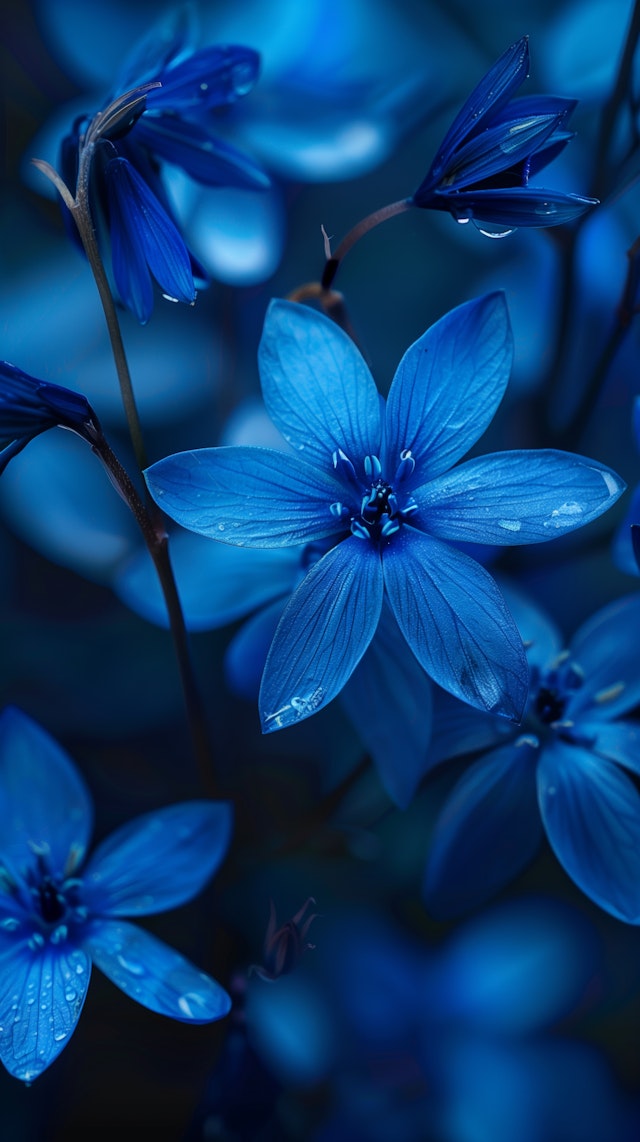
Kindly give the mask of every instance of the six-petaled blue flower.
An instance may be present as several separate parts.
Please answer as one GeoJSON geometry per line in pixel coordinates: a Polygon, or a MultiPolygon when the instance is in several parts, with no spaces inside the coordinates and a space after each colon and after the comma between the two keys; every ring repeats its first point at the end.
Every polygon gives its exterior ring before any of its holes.
{"type": "Polygon", "coordinates": [[[176,222],[161,176],[162,162],[182,168],[188,176],[205,185],[265,189],[270,181],[258,164],[215,134],[213,113],[249,93],[258,75],[259,57],[253,49],[218,44],[190,53],[183,23],[178,16],[167,25],[164,21],[135,48],[124,64],[111,103],[91,121],[79,119],[61,145],[61,174],[69,187],[75,187],[84,148],[91,148],[90,202],[98,234],[109,232],[113,275],[120,300],[144,324],[153,310],[153,279],[169,299],[192,304],[196,296],[196,282],[206,283],[206,274],[185,243],[176,222]]]}
{"type": "Polygon", "coordinates": [[[259,702],[263,731],[276,730],[310,716],[337,695],[352,674],[376,634],[385,598],[411,650],[428,674],[450,692],[481,709],[519,720],[527,700],[528,670],[521,638],[493,578],[474,560],[446,540],[494,544],[542,542],[590,522],[615,502],[625,485],[613,471],[594,461],[559,451],[516,451],[476,458],[447,471],[472,446],[490,422],[506,387],[512,360],[512,340],[504,297],[498,293],[464,304],[445,316],[408,349],[396,372],[386,406],[360,353],[342,330],[313,309],[283,301],[271,302],[258,355],[266,409],[296,454],[251,447],[204,449],[170,456],[147,469],[148,487],[164,511],[187,528],[239,546],[276,547],[331,540],[328,551],[310,568],[283,611],[265,666],[259,702]]]}
{"type": "Polygon", "coordinates": [[[507,228],[552,226],[572,221],[598,202],[594,199],[530,185],[528,181],[561,152],[573,135],[566,129],[568,120],[576,105],[576,100],[546,95],[511,99],[528,74],[529,60],[528,38],[523,37],[506,50],[478,84],[451,125],[425,178],[410,200],[414,206],[449,211],[460,223],[473,219],[507,228]]]}
{"type": "Polygon", "coordinates": [[[150,812],[116,831],[99,845],[85,866],[84,859],[92,828],[92,805],[84,783],[66,754],[37,724],[15,708],[7,708],[0,717],[0,1059],[12,1075],[30,1082],[52,1063],[73,1033],[87,993],[92,961],[128,995],[151,1010],[184,1022],[203,1023],[223,1017],[231,1007],[229,997],[221,986],[160,940],[123,918],[160,912],[189,900],[202,889],[225,855],[231,832],[231,810],[226,802],[191,801],[150,812]]]}
{"type": "Polygon", "coordinates": [[[530,694],[522,726],[516,729],[476,712],[442,694],[437,702],[431,763],[472,752],[482,753],[452,789],[436,826],[426,879],[426,904],[440,915],[455,915],[482,902],[506,884],[532,860],[545,832],[559,861],[583,892],[618,919],[640,924],[640,799],[633,778],[640,774],[640,725],[626,718],[640,702],[640,665],[637,634],[640,621],[640,595],[629,596],[605,607],[580,628],[565,651],[557,628],[532,605],[512,594],[508,598],[528,647],[530,694]]]}

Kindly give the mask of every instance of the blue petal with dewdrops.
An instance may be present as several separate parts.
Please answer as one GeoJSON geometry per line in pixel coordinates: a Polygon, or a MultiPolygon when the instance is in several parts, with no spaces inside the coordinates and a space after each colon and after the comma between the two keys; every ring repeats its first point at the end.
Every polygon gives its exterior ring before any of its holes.
{"type": "Polygon", "coordinates": [[[43,729],[15,707],[0,714],[0,870],[0,955],[3,967],[0,985],[0,1058],[11,1075],[31,1082],[53,1062],[73,1033],[86,996],[93,961],[127,994],[152,1010],[186,1022],[208,1022],[225,1016],[231,1001],[222,987],[172,948],[121,917],[146,915],[184,903],[200,891],[223,859],[231,836],[231,809],[226,802],[193,801],[151,812],[118,830],[100,845],[85,868],[84,861],[92,830],[92,805],[87,789],[67,755],[43,729]]]}
{"type": "Polygon", "coordinates": [[[572,137],[566,126],[577,101],[553,96],[528,97],[514,100],[513,96],[528,75],[529,63],[528,37],[523,37],[507,49],[486,74],[471,94],[448,131],[426,176],[410,199],[413,206],[448,211],[461,223],[472,219],[504,228],[552,226],[571,221],[598,203],[596,199],[529,185],[529,180],[561,152],[572,137]]]}
{"type": "Polygon", "coordinates": [[[640,725],[627,717],[640,702],[640,675],[637,652],[637,625],[640,618],[640,595],[631,595],[602,609],[578,630],[566,651],[544,616],[521,600],[514,603],[521,632],[527,642],[530,667],[530,694],[521,727],[510,728],[473,710],[456,725],[452,699],[446,694],[444,705],[436,698],[434,720],[434,751],[439,759],[475,750],[481,753],[450,792],[436,824],[425,882],[425,900],[436,915],[452,916],[477,906],[510,881],[533,858],[543,828],[561,864],[584,893],[613,916],[632,924],[640,924],[640,855],[633,839],[640,827],[640,798],[631,776],[640,774],[640,725]]]}
{"type": "Polygon", "coordinates": [[[618,499],[625,485],[613,471],[595,461],[566,453],[530,451],[485,458],[490,482],[498,472],[499,494],[481,493],[474,513],[472,491],[484,483],[476,474],[476,460],[443,474],[481,435],[505,388],[511,364],[512,342],[504,296],[498,293],[458,306],[409,349],[394,378],[386,406],[356,346],[332,321],[311,309],[282,300],[270,303],[259,353],[263,397],[273,421],[296,452],[292,455],[266,448],[232,447],[199,450],[167,457],[146,470],[147,485],[159,505],[182,526],[233,544],[272,548],[323,539],[329,548],[296,588],[280,620],[264,672],[259,705],[264,732],[293,724],[326,705],[343,688],[373,639],[385,597],[411,650],[431,678],[472,705],[518,721],[527,702],[528,668],[520,636],[493,578],[473,559],[438,539],[457,539],[467,509],[473,517],[473,540],[501,544],[519,532],[526,543],[546,539],[595,519],[618,499]],[[437,516],[448,478],[460,484],[462,509],[459,517],[454,494],[442,514],[448,524],[431,527],[430,514],[437,516]],[[533,515],[529,532],[523,517],[533,515]],[[529,465],[525,492],[522,475],[529,465]]]}

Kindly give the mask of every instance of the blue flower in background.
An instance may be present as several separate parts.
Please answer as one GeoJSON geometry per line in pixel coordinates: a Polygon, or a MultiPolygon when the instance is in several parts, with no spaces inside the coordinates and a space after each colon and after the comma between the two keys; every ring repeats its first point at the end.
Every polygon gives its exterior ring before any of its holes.
{"type": "Polygon", "coordinates": [[[0,449],[0,475],[4,470],[9,461],[37,436],[53,427],[62,427],[73,431],[90,443],[94,443],[101,431],[96,415],[84,396],[55,384],[38,380],[6,361],[0,361],[0,449]]]}
{"type": "Polygon", "coordinates": [[[456,783],[441,812],[434,833],[425,882],[426,905],[439,916],[452,916],[480,904],[514,878],[534,857],[545,831],[558,860],[582,891],[613,916],[630,923],[640,923],[640,797],[632,776],[640,775],[640,725],[625,718],[640,702],[640,663],[636,642],[640,613],[640,595],[629,596],[605,607],[579,629],[566,650],[554,625],[535,608],[511,592],[506,596],[527,647],[530,673],[529,701],[522,725],[518,730],[466,708],[444,694],[436,705],[431,763],[477,751],[480,755],[456,783]]]}
{"type": "Polygon", "coordinates": [[[184,1022],[203,1023],[219,1019],[229,1011],[231,1001],[222,987],[157,938],[121,918],[161,912],[189,900],[202,889],[225,855],[231,832],[231,811],[225,802],[192,801],[142,815],[104,840],[82,868],[92,828],[92,808],[87,789],[66,754],[37,724],[15,708],[7,708],[0,717],[0,963],[0,1058],[12,1075],[30,1082],[49,1066],[69,1040],[81,1012],[89,983],[92,961],[127,994],[151,1010],[184,1022]]]}
{"type": "Polygon", "coordinates": [[[450,127],[425,178],[411,198],[414,206],[449,211],[460,223],[473,219],[507,228],[552,226],[572,221],[598,202],[594,199],[529,185],[529,179],[534,176],[562,151],[573,135],[565,128],[577,101],[553,96],[535,96],[513,100],[513,96],[528,74],[529,62],[528,38],[523,37],[505,51],[474,90],[450,127]]]}
{"type": "Polygon", "coordinates": [[[186,245],[177,226],[162,179],[162,163],[181,168],[189,177],[204,185],[267,189],[270,179],[254,161],[216,135],[214,113],[249,93],[258,75],[259,57],[254,50],[238,46],[210,46],[194,53],[188,48],[186,24],[180,12],[162,22],[135,48],[123,66],[114,94],[105,109],[91,120],[79,118],[61,146],[61,174],[69,188],[75,188],[84,150],[91,150],[90,195],[92,213],[99,235],[106,231],[110,236],[113,276],[121,302],[143,323],[149,320],[153,307],[153,279],[169,299],[190,304],[196,299],[196,280],[206,284],[206,275],[186,245]]]}
{"type": "MultiPolygon", "coordinates": [[[[640,572],[640,484],[633,491],[628,509],[622,522],[616,531],[613,542],[613,557],[616,564],[625,573],[637,576],[640,572]]],[[[632,427],[636,446],[640,454],[640,397],[635,397],[633,404],[632,427]]]]}
{"type": "Polygon", "coordinates": [[[167,457],[147,470],[148,487],[160,506],[183,527],[239,546],[282,547],[330,541],[329,549],[310,568],[283,611],[265,666],[259,702],[263,731],[276,730],[310,716],[336,696],[353,673],[377,631],[385,599],[407,643],[426,672],[448,690],[477,707],[519,720],[527,700],[528,670],[520,636],[493,578],[474,560],[443,540],[497,544],[542,542],[594,520],[616,500],[625,486],[612,471],[594,461],[558,451],[517,451],[478,458],[447,471],[472,446],[490,422],[506,387],[512,358],[512,341],[503,294],[494,294],[462,305],[440,320],[409,348],[398,368],[385,407],[368,368],[352,341],[327,318],[308,308],[284,301],[271,302],[258,355],[266,410],[297,455],[250,447],[203,449],[167,457]]]}

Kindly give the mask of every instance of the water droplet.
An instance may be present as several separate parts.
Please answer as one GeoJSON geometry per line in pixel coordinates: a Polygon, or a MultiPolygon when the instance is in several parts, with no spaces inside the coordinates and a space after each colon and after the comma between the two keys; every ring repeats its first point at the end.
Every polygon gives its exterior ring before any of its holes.
{"type": "Polygon", "coordinates": [[[71,988],[67,988],[64,993],[64,997],[67,1002],[72,1003],[77,997],[77,993],[73,990],[71,988]]]}
{"type": "Polygon", "coordinates": [[[480,222],[475,219],[472,219],[474,225],[479,232],[484,236],[493,239],[501,239],[507,237],[515,232],[516,227],[505,227],[502,225],[480,222]]]}
{"type": "Polygon", "coordinates": [[[67,1036],[69,1032],[62,1030],[56,1031],[53,1036],[55,1042],[59,1042],[63,1041],[67,1036]]]}
{"type": "Polygon", "coordinates": [[[133,975],[140,976],[145,974],[145,970],[144,965],[134,959],[128,958],[121,954],[120,953],[117,957],[118,962],[124,970],[133,975]]]}
{"type": "Polygon", "coordinates": [[[218,530],[222,533],[225,529],[225,525],[222,523],[221,522],[218,526],[218,530]]]}
{"type": "Polygon", "coordinates": [[[231,75],[234,91],[237,96],[244,96],[252,89],[254,77],[252,67],[246,63],[238,63],[232,70],[231,75]]]}
{"type": "Polygon", "coordinates": [[[203,996],[194,992],[188,992],[178,998],[178,1007],[181,1012],[189,1018],[199,1018],[203,1013],[207,1011],[207,1006],[203,996]]]}
{"type": "Polygon", "coordinates": [[[50,941],[54,944],[58,944],[64,941],[68,934],[68,930],[67,925],[61,924],[50,934],[50,941]]]}

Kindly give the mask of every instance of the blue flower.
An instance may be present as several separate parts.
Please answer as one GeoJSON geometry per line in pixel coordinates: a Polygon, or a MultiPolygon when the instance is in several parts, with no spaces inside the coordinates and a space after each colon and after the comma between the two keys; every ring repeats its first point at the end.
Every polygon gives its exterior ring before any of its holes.
{"type": "Polygon", "coordinates": [[[453,916],[482,902],[509,882],[532,860],[545,832],[559,861],[581,890],[610,914],[629,923],[640,924],[640,798],[633,778],[640,774],[640,725],[625,718],[640,701],[640,664],[636,639],[640,617],[640,595],[629,596],[605,607],[580,628],[565,651],[555,626],[535,608],[510,594],[509,603],[528,647],[530,694],[522,726],[518,730],[469,709],[443,695],[437,706],[431,755],[432,763],[473,751],[481,754],[453,787],[436,825],[425,883],[426,903],[438,915],[453,916]]]}
{"type": "Polygon", "coordinates": [[[472,219],[507,228],[553,226],[573,220],[598,203],[595,199],[529,185],[529,179],[534,176],[562,151],[573,135],[567,130],[567,122],[576,104],[575,100],[551,96],[535,96],[513,100],[513,96],[528,74],[529,62],[528,38],[524,36],[505,51],[474,90],[450,127],[425,178],[410,200],[414,206],[449,211],[460,223],[472,219]]]}
{"type": "Polygon", "coordinates": [[[336,696],[353,673],[377,631],[385,599],[409,647],[428,674],[443,686],[472,705],[519,720],[527,700],[528,670],[520,636],[493,578],[474,560],[444,540],[496,544],[541,542],[594,520],[619,497],[624,484],[612,471],[596,462],[558,451],[516,451],[473,459],[447,472],[487,428],[508,382],[513,343],[503,294],[495,294],[462,305],[440,320],[409,348],[398,368],[386,406],[361,355],[345,333],[313,309],[283,301],[271,302],[258,355],[267,411],[297,455],[264,448],[228,447],[187,452],[168,457],[146,470],[149,489],[161,507],[183,526],[232,544],[265,548],[330,541],[329,550],[311,566],[283,612],[266,662],[259,701],[263,731],[276,730],[310,716],[336,696]]]}
{"type": "Polygon", "coordinates": [[[86,865],[82,867],[92,828],[92,807],[86,787],[66,754],[39,726],[13,707],[0,716],[0,1058],[12,1075],[30,1082],[49,1066],[69,1040],[81,1012],[89,983],[92,961],[127,994],[151,1010],[184,1022],[203,1023],[223,1017],[231,1003],[221,986],[151,934],[122,918],[164,911],[186,901],[200,891],[223,859],[231,835],[231,811],[225,802],[190,801],[148,813],[121,828],[100,844],[86,865]]]}
{"type": "MultiPolygon", "coordinates": [[[[61,174],[68,186],[74,188],[83,164],[83,151],[90,154],[90,204],[97,232],[110,235],[113,276],[120,300],[144,325],[153,311],[153,280],[170,300],[192,304],[196,299],[196,281],[206,285],[206,274],[187,247],[176,224],[161,175],[162,162],[183,169],[189,177],[204,185],[267,189],[270,179],[249,157],[215,135],[213,114],[249,93],[257,77],[260,59],[254,50],[238,46],[212,46],[190,53],[185,29],[179,14],[163,22],[134,49],[124,65],[111,100],[92,120],[79,119],[61,145],[61,174]]],[[[66,222],[73,227],[65,207],[66,222]]]]}
{"type": "Polygon", "coordinates": [[[12,458],[16,455],[33,439],[44,431],[57,426],[74,431],[90,443],[94,443],[101,431],[96,415],[85,397],[71,390],[34,378],[8,362],[0,361],[0,455],[0,475],[12,458]]]}
{"type": "MultiPolygon", "coordinates": [[[[633,491],[627,511],[623,520],[615,532],[613,543],[613,557],[616,564],[623,572],[636,576],[640,574],[640,485],[637,485],[633,491]]],[[[640,397],[635,397],[633,404],[632,421],[633,435],[637,450],[640,454],[640,397]]]]}

